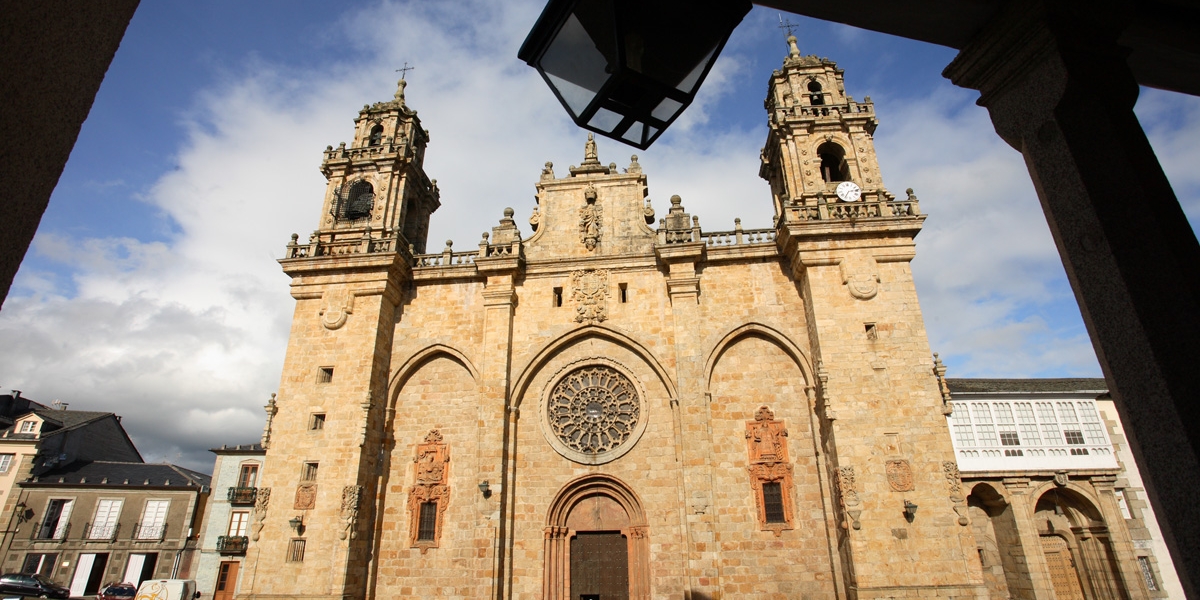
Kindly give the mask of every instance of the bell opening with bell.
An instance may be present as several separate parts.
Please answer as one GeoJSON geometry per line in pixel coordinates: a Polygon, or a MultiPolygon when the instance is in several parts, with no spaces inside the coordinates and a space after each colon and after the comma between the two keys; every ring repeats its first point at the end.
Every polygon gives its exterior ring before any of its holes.
{"type": "Polygon", "coordinates": [[[752,6],[748,1],[731,0],[550,0],[518,52],[518,57],[537,69],[578,126],[641,149],[647,149],[689,105],[732,32],[752,6]]]}

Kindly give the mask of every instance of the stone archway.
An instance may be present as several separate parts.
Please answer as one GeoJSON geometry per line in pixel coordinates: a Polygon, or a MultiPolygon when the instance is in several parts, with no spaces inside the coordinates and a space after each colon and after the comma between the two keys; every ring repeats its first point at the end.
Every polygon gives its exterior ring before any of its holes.
{"type": "Polygon", "coordinates": [[[558,493],[548,512],[544,536],[543,599],[548,600],[564,600],[599,594],[598,588],[612,594],[599,596],[640,600],[649,599],[649,548],[646,517],[640,500],[628,485],[614,477],[593,473],[571,481],[558,493]]]}
{"type": "Polygon", "coordinates": [[[1129,600],[1129,593],[1116,562],[1108,527],[1093,501],[1068,487],[1056,487],[1048,490],[1039,497],[1036,504],[1035,517],[1052,584],[1059,598],[1082,598],[1088,600],[1129,600]]]}

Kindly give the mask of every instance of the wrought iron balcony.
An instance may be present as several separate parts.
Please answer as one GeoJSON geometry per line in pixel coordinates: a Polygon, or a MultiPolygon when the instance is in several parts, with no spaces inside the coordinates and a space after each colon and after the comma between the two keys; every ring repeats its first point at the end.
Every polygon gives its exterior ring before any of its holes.
{"type": "Polygon", "coordinates": [[[111,541],[115,539],[119,531],[120,524],[96,525],[88,522],[84,527],[83,539],[93,541],[111,541]]]}
{"type": "Polygon", "coordinates": [[[230,504],[239,505],[252,505],[256,502],[257,487],[229,487],[227,494],[227,498],[230,504]]]}
{"type": "Polygon", "coordinates": [[[132,539],[136,541],[160,541],[164,539],[167,525],[158,525],[148,526],[139,524],[134,526],[132,539]]]}
{"type": "Polygon", "coordinates": [[[226,555],[244,555],[246,552],[249,538],[246,536],[218,536],[217,541],[216,548],[219,554],[226,555]]]}
{"type": "Polygon", "coordinates": [[[53,527],[43,524],[33,528],[30,540],[41,541],[61,542],[66,540],[72,526],[68,523],[63,527],[53,527]]]}

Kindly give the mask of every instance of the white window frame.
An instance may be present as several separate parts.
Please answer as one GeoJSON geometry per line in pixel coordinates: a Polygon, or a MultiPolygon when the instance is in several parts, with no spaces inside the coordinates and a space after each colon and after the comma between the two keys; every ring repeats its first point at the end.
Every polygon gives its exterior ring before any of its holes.
{"type": "Polygon", "coordinates": [[[166,521],[170,507],[170,499],[147,499],[144,505],[139,524],[137,539],[142,540],[157,540],[164,538],[166,521]],[[156,508],[152,511],[151,506],[157,507],[162,506],[161,512],[156,508]]]}
{"type": "Polygon", "coordinates": [[[8,473],[12,467],[15,460],[15,454],[11,453],[0,453],[0,474],[8,473]]]}
{"type": "Polygon", "coordinates": [[[246,536],[249,522],[249,511],[232,511],[230,515],[230,519],[227,531],[227,535],[232,537],[236,536],[239,537],[246,536]]]}
{"type": "Polygon", "coordinates": [[[123,507],[124,499],[101,499],[97,500],[97,505],[93,516],[91,528],[88,533],[87,538],[91,540],[108,540],[114,537],[116,527],[119,521],[121,511],[123,507]],[[107,506],[109,508],[102,513],[101,511],[107,506]]]}
{"type": "Polygon", "coordinates": [[[36,433],[38,429],[38,421],[34,420],[28,420],[20,422],[18,433],[36,433]]]}

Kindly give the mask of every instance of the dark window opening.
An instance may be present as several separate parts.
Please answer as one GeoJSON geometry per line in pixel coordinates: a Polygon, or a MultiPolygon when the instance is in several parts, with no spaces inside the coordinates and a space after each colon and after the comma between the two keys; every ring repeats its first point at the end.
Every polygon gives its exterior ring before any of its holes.
{"type": "Polygon", "coordinates": [[[877,329],[875,323],[864,323],[865,333],[868,340],[877,340],[877,329]]]}
{"type": "Polygon", "coordinates": [[[561,307],[563,303],[563,289],[560,287],[554,287],[553,290],[554,297],[553,304],[554,307],[561,307]]]}
{"type": "Polygon", "coordinates": [[[383,131],[383,127],[380,125],[376,125],[370,130],[369,141],[369,145],[374,146],[382,144],[383,131]]]}
{"type": "Polygon", "coordinates": [[[369,217],[373,206],[374,194],[372,185],[362,179],[351,184],[340,199],[340,217],[344,219],[360,219],[369,217]]]}
{"type": "Polygon", "coordinates": [[[319,463],[317,462],[305,462],[302,471],[301,481],[308,482],[315,481],[317,478],[319,463]]]}
{"type": "Polygon", "coordinates": [[[1023,456],[1023,450],[1019,449],[1005,449],[1005,456],[1011,456],[1009,457],[1018,456],[1023,456]]]}
{"type": "Polygon", "coordinates": [[[417,541],[434,541],[436,534],[436,529],[437,513],[438,507],[436,502],[425,502],[420,505],[418,534],[417,541]]]}
{"type": "Polygon", "coordinates": [[[288,552],[288,562],[303,562],[305,551],[306,540],[302,539],[294,539],[290,541],[288,552]]]}
{"type": "Polygon", "coordinates": [[[1070,445],[1081,445],[1085,444],[1084,438],[1081,431],[1063,431],[1066,439],[1066,443],[1070,445]]]}
{"type": "Polygon", "coordinates": [[[762,484],[763,503],[765,511],[766,523],[786,523],[782,495],[782,487],[780,482],[766,482],[762,484]]]}
{"type": "Polygon", "coordinates": [[[824,181],[829,182],[837,182],[849,180],[848,171],[848,166],[845,160],[845,150],[839,145],[833,142],[826,142],[818,147],[817,150],[821,163],[821,174],[824,181]]]}
{"type": "Polygon", "coordinates": [[[333,377],[334,369],[333,367],[320,367],[318,371],[318,383],[330,383],[333,377]]]}
{"type": "Polygon", "coordinates": [[[311,418],[309,430],[323,430],[325,424],[326,418],[326,413],[313,413],[311,418]]]}
{"type": "Polygon", "coordinates": [[[626,283],[619,283],[619,303],[628,303],[628,289],[626,283]]]}
{"type": "Polygon", "coordinates": [[[819,106],[824,104],[824,98],[822,92],[822,87],[820,83],[812,79],[808,84],[807,88],[810,93],[810,103],[815,106],[819,106]]]}
{"type": "Polygon", "coordinates": [[[41,575],[49,578],[53,573],[57,560],[57,553],[36,553],[34,554],[27,554],[20,573],[41,575]]]}
{"type": "Polygon", "coordinates": [[[1019,437],[1017,432],[1000,432],[1000,439],[1003,446],[1013,446],[1020,445],[1019,437]]]}
{"type": "Polygon", "coordinates": [[[1070,451],[1072,455],[1080,456],[1084,456],[1089,455],[1088,449],[1084,448],[1072,448],[1070,451]]]}

